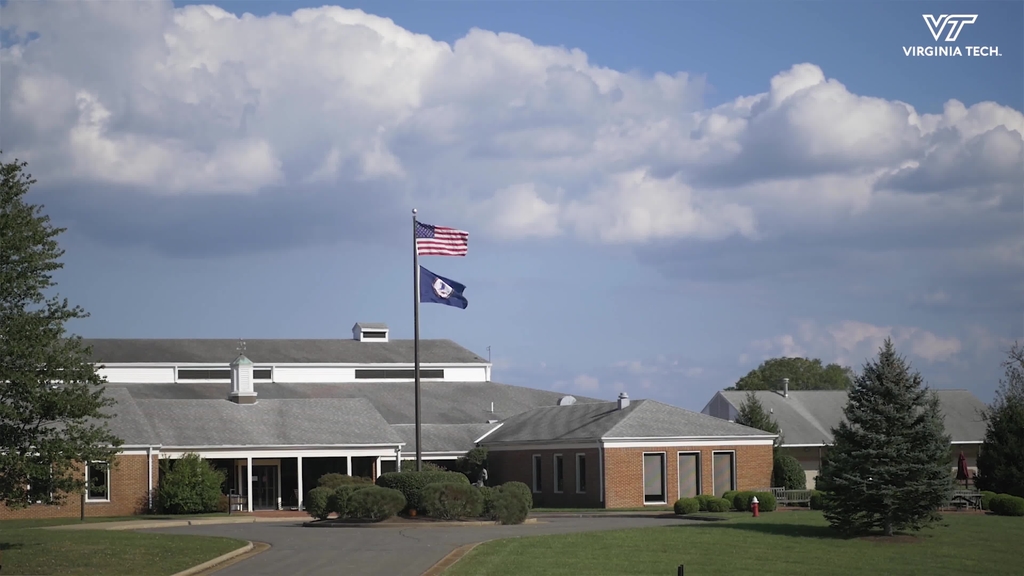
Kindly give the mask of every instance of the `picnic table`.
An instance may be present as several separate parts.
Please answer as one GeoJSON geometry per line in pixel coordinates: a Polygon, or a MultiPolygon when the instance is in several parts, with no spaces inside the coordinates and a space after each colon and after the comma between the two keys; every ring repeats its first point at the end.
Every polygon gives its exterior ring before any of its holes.
{"type": "Polygon", "coordinates": [[[952,495],[950,503],[952,507],[956,508],[977,509],[981,509],[982,494],[978,491],[970,490],[955,490],[952,495]]]}

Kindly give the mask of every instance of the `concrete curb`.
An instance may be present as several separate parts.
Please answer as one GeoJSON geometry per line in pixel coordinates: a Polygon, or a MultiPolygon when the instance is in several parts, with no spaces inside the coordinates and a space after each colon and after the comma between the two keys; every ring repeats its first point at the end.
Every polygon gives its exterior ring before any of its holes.
{"type": "Polygon", "coordinates": [[[302,518],[282,518],[264,517],[226,518],[206,518],[196,519],[170,520],[107,522],[101,522],[52,526],[41,528],[48,530],[138,530],[224,524],[239,524],[273,522],[279,523],[284,522],[302,522],[302,518]]]}
{"type": "MultiPolygon", "coordinates": [[[[336,523],[328,521],[303,522],[302,527],[313,528],[397,528],[403,529],[416,528],[451,527],[468,526],[500,526],[501,524],[495,521],[421,521],[399,522],[359,523],[336,523]]],[[[535,524],[544,522],[534,518],[527,518],[523,524],[535,524]]]]}
{"type": "Polygon", "coordinates": [[[253,550],[254,544],[250,541],[245,545],[235,550],[193,567],[177,573],[171,576],[191,576],[202,572],[217,565],[225,562],[253,550]]]}
{"type": "Polygon", "coordinates": [[[456,563],[477,546],[486,542],[484,541],[460,546],[448,554],[420,576],[441,576],[445,571],[456,563]]]}

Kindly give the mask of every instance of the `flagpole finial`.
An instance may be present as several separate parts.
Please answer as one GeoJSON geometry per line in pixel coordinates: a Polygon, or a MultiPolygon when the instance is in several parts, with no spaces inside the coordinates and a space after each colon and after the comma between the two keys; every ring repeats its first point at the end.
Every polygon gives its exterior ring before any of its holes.
{"type": "Polygon", "coordinates": [[[415,215],[417,214],[417,209],[413,208],[415,209],[412,209],[412,214],[415,215]]]}

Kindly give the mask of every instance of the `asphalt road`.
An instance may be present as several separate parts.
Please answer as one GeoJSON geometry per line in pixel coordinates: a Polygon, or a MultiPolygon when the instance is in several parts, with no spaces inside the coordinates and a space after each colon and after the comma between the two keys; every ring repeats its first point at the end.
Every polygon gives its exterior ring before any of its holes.
{"type": "Polygon", "coordinates": [[[303,528],[300,523],[256,523],[195,526],[149,530],[153,532],[223,536],[271,544],[270,550],[216,572],[217,576],[302,575],[419,576],[450,552],[461,545],[501,538],[687,524],[696,522],[676,519],[624,517],[591,518],[546,518],[535,524],[512,526],[407,527],[385,528],[303,528]]]}

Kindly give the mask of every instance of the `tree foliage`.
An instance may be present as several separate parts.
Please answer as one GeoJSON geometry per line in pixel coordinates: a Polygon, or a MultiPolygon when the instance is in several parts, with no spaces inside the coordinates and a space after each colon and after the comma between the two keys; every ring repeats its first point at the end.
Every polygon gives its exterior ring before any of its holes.
{"type": "Polygon", "coordinates": [[[791,358],[774,358],[765,361],[755,369],[739,379],[731,389],[740,390],[781,390],[783,378],[789,378],[789,390],[844,390],[849,388],[853,380],[853,371],[849,368],[834,364],[823,365],[821,359],[791,358]]]}
{"type": "Polygon", "coordinates": [[[486,447],[474,447],[456,460],[455,469],[464,474],[469,478],[471,482],[476,482],[480,477],[482,472],[486,465],[488,452],[486,447]]]}
{"type": "Polygon", "coordinates": [[[845,420],[833,429],[834,443],[826,454],[815,487],[825,493],[824,513],[831,526],[844,533],[855,534],[881,528],[887,536],[898,530],[917,530],[938,518],[937,509],[947,501],[952,486],[949,468],[950,437],[946,435],[937,395],[925,388],[919,373],[912,372],[904,359],[898,356],[890,339],[886,340],[876,360],[865,365],[862,375],[856,379],[844,411],[845,420]]]}
{"type": "Polygon", "coordinates": [[[994,401],[986,415],[987,429],[977,462],[979,474],[975,482],[978,489],[1024,497],[1024,346],[1015,342],[1003,363],[1005,377],[1001,381],[994,401]]]}
{"type": "MultiPolygon", "coordinates": [[[[777,423],[765,409],[763,405],[752,391],[748,391],[744,401],[741,405],[736,419],[736,423],[774,434],[780,434],[780,429],[777,423]]],[[[776,446],[781,442],[781,438],[776,442],[776,446]]]]}
{"type": "Polygon", "coordinates": [[[103,395],[102,381],[90,359],[90,352],[78,337],[67,336],[65,323],[88,315],[52,293],[56,285],[51,274],[63,266],[58,259],[64,254],[56,239],[65,229],[53,227],[40,206],[27,203],[25,197],[34,181],[24,170],[26,163],[0,161],[0,503],[16,509],[37,501],[52,505],[63,502],[67,494],[84,489],[80,463],[91,461],[111,461],[121,443],[108,429],[103,409],[113,403],[103,395]]]}
{"type": "Polygon", "coordinates": [[[788,490],[802,490],[806,489],[806,475],[799,462],[795,457],[785,454],[779,454],[775,456],[773,466],[773,487],[782,487],[788,490]]]}
{"type": "Polygon", "coordinates": [[[163,473],[159,484],[157,496],[158,508],[163,514],[197,514],[217,511],[222,495],[222,487],[226,479],[226,473],[213,467],[209,462],[196,454],[190,453],[171,463],[167,460],[162,461],[163,473]]]}

